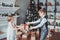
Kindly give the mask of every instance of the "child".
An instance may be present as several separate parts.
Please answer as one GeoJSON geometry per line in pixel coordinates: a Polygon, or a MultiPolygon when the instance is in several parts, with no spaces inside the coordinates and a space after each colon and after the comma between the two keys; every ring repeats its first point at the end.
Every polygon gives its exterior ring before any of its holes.
{"type": "Polygon", "coordinates": [[[8,24],[7,35],[7,40],[15,40],[15,28],[14,30],[15,26],[15,25],[13,21],[14,21],[14,19],[12,15],[9,15],[8,18],[8,24]]]}
{"type": "Polygon", "coordinates": [[[40,17],[42,18],[40,18],[36,21],[32,22],[27,22],[26,24],[30,25],[28,24],[33,24],[40,23],[38,25],[34,27],[30,27],[30,30],[34,29],[41,28],[40,39],[41,40],[45,40],[46,37],[48,33],[47,23],[47,19],[45,17],[46,15],[45,10],[41,9],[38,11],[40,17]]]}

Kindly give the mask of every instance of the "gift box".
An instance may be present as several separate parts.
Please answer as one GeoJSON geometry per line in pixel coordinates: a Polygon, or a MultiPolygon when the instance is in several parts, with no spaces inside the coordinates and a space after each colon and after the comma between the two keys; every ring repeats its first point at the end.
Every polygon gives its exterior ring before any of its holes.
{"type": "Polygon", "coordinates": [[[25,34],[23,35],[22,36],[22,40],[27,40],[27,35],[25,34]]]}

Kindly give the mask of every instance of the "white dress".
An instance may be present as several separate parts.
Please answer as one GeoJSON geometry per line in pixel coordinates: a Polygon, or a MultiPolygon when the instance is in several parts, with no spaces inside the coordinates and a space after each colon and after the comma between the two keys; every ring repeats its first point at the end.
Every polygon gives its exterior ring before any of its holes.
{"type": "Polygon", "coordinates": [[[7,40],[15,40],[15,30],[13,29],[14,23],[9,22],[8,24],[7,35],[7,40]]]}

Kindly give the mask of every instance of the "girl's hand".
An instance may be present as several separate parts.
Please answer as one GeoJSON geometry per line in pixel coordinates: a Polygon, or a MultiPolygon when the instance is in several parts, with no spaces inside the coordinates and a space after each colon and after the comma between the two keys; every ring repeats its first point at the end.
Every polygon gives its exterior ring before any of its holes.
{"type": "Polygon", "coordinates": [[[17,30],[19,29],[15,27],[15,28],[12,29],[17,30]]]}

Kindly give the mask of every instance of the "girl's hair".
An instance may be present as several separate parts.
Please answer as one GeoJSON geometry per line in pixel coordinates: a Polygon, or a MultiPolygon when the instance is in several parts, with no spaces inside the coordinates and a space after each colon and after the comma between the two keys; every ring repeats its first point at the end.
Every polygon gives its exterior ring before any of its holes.
{"type": "Polygon", "coordinates": [[[12,17],[14,17],[12,15],[8,15],[8,22],[10,22],[12,17]]]}

